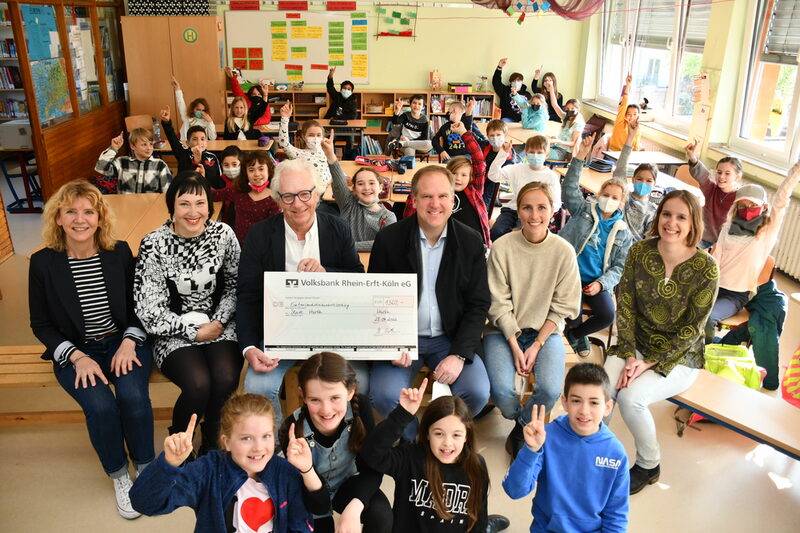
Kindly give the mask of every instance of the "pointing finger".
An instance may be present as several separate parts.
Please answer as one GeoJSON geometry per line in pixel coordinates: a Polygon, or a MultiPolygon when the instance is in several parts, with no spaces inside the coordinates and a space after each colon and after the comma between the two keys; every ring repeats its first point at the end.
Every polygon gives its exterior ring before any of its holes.
{"type": "Polygon", "coordinates": [[[190,435],[190,436],[193,435],[196,424],[197,418],[197,414],[192,413],[191,417],[188,426],[187,425],[186,433],[190,435]]]}

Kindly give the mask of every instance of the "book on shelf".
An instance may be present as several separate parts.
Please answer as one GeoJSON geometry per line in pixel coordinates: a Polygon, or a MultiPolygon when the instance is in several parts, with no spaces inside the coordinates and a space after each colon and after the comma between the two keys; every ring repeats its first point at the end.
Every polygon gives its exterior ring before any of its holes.
{"type": "Polygon", "coordinates": [[[364,135],[362,138],[361,147],[362,155],[368,156],[371,155],[383,155],[383,151],[379,142],[368,135],[364,135]]]}
{"type": "Polygon", "coordinates": [[[0,67],[0,88],[5,89],[19,89],[23,88],[20,72],[18,67],[14,66],[6,66],[4,67],[0,67]]]}
{"type": "Polygon", "coordinates": [[[14,40],[12,39],[8,38],[0,41],[0,58],[17,58],[17,55],[14,40]]]}
{"type": "Polygon", "coordinates": [[[0,100],[0,117],[7,118],[27,118],[28,115],[26,102],[12,99],[7,99],[5,100],[0,100]]]}

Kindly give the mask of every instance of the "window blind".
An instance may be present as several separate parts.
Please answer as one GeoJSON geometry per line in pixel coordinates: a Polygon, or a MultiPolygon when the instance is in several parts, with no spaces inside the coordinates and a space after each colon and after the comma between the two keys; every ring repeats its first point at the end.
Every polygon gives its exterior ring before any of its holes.
{"type": "Polygon", "coordinates": [[[800,49],[800,0],[774,0],[772,11],[769,15],[768,28],[762,61],[791,64],[797,64],[798,49],[800,49]]]}

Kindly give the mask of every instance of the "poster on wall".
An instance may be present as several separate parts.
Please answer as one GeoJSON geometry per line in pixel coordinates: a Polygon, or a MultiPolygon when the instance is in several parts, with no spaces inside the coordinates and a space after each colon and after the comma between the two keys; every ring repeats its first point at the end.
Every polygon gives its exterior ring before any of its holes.
{"type": "Polygon", "coordinates": [[[336,66],[336,79],[349,79],[355,83],[367,83],[369,75],[369,20],[366,12],[335,11],[331,12],[287,11],[226,11],[225,16],[226,39],[229,65],[241,69],[245,78],[251,79],[268,78],[278,83],[299,82],[322,84],[326,82],[329,69],[336,66]]]}
{"type": "Polygon", "coordinates": [[[60,44],[58,36],[54,10],[52,6],[38,5],[27,5],[23,4],[20,7],[24,24],[27,47],[30,61],[60,57],[60,44]]]}
{"type": "Polygon", "coordinates": [[[63,58],[55,58],[53,59],[45,59],[31,62],[31,71],[40,123],[44,124],[73,112],[68,89],[65,62],[63,58]]]}

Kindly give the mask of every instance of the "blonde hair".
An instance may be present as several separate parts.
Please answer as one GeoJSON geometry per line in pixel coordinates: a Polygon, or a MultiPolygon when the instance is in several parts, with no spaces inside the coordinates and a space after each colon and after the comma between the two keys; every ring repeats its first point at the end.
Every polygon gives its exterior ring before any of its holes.
{"type": "Polygon", "coordinates": [[[274,426],[275,420],[275,413],[271,403],[265,396],[249,393],[234,393],[225,403],[221,410],[219,432],[219,444],[221,448],[225,449],[225,444],[223,440],[223,436],[230,437],[236,424],[244,418],[250,416],[265,416],[270,418],[274,426]]]}
{"type": "Polygon", "coordinates": [[[456,156],[449,160],[446,166],[447,170],[454,174],[457,170],[465,166],[468,166],[470,170],[470,178],[471,180],[473,171],[472,162],[468,157],[464,156],[456,156]]]}
{"type": "Polygon", "coordinates": [[[529,138],[528,138],[525,144],[525,148],[526,152],[534,150],[541,150],[549,155],[550,146],[550,142],[547,136],[541,135],[535,135],[529,138]]]}
{"type": "Polygon", "coordinates": [[[466,108],[465,104],[461,101],[453,101],[449,106],[450,111],[454,108],[458,108],[462,113],[466,113],[466,108]]]}
{"type": "Polygon", "coordinates": [[[529,192],[537,190],[541,191],[547,199],[551,208],[554,209],[554,202],[552,189],[550,185],[544,182],[534,181],[526,184],[521,188],[517,195],[516,202],[517,200],[517,210],[520,209],[523,197],[529,192]]]}
{"type": "Polygon", "coordinates": [[[250,130],[250,125],[247,114],[248,109],[247,107],[247,103],[244,97],[234,97],[229,107],[228,114],[226,121],[226,129],[231,132],[236,130],[236,125],[234,120],[233,111],[232,111],[234,106],[237,102],[241,102],[244,106],[245,112],[242,121],[241,131],[246,131],[250,130]]]}
{"type": "Polygon", "coordinates": [[[541,93],[534,93],[531,98],[529,102],[532,103],[536,100],[540,101],[542,105],[546,105],[546,100],[545,96],[541,93]]]}
{"type": "Polygon", "coordinates": [[[486,126],[487,136],[489,131],[500,131],[504,134],[508,132],[508,128],[507,123],[500,119],[491,119],[486,126]]]}
{"type": "Polygon", "coordinates": [[[61,208],[72,205],[79,198],[86,198],[97,212],[98,216],[98,227],[94,235],[95,245],[101,250],[112,250],[116,244],[116,239],[112,236],[113,214],[107,205],[100,191],[86,180],[74,180],[63,185],[45,204],[42,217],[43,223],[42,235],[44,246],[60,252],[66,250],[66,237],[63,229],[57,222],[60,215],[61,208]]]}
{"type": "Polygon", "coordinates": [[[129,143],[134,146],[140,139],[144,138],[152,142],[154,141],[154,135],[152,131],[144,128],[135,128],[130,132],[129,137],[129,143]]]}

